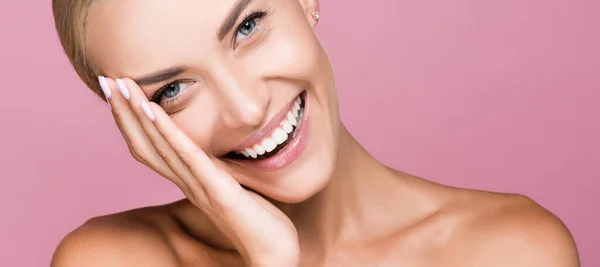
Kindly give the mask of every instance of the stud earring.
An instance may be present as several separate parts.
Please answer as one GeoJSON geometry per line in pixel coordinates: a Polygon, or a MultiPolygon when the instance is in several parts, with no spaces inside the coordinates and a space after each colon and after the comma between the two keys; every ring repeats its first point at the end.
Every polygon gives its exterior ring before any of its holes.
{"type": "Polygon", "coordinates": [[[318,20],[320,19],[320,13],[317,11],[313,12],[312,15],[313,19],[318,20]]]}

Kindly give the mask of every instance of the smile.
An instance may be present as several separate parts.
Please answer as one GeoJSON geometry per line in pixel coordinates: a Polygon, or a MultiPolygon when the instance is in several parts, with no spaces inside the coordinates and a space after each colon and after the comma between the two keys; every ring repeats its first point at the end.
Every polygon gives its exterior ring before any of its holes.
{"type": "Polygon", "coordinates": [[[300,155],[305,146],[306,140],[308,116],[304,115],[307,111],[306,94],[304,90],[298,97],[283,110],[279,113],[262,129],[256,132],[248,139],[224,157],[240,164],[256,168],[268,170],[274,170],[282,167],[290,163],[300,155]]]}

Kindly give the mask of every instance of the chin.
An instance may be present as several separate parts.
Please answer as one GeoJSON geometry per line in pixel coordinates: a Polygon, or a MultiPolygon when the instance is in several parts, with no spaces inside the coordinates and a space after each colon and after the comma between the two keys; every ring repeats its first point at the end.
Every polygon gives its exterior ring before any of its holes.
{"type": "Polygon", "coordinates": [[[321,150],[317,149],[317,151],[311,151],[310,156],[305,159],[298,161],[298,165],[272,183],[265,184],[265,188],[257,188],[257,192],[274,200],[281,202],[290,204],[303,202],[317,194],[328,185],[334,172],[335,164],[335,155],[332,153],[327,153],[325,148],[321,150]]]}

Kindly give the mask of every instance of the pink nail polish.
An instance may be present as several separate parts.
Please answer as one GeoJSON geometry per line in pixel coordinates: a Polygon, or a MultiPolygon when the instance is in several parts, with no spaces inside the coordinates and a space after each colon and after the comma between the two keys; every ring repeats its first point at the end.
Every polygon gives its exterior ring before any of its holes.
{"type": "Polygon", "coordinates": [[[142,101],[141,100],[140,105],[143,111],[150,120],[155,121],[156,118],[150,107],[146,101],[142,101]]]}
{"type": "Polygon", "coordinates": [[[117,79],[116,82],[122,95],[123,95],[125,99],[129,100],[130,98],[130,93],[124,82],[120,79],[117,79]]]}
{"type": "Polygon", "coordinates": [[[100,86],[107,100],[111,98],[112,94],[106,78],[102,76],[99,76],[98,78],[100,86]]]}

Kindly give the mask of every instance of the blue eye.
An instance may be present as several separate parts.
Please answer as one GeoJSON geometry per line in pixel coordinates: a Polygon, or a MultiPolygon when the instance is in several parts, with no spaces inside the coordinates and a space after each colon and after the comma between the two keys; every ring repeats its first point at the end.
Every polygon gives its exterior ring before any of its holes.
{"type": "Polygon", "coordinates": [[[259,29],[258,30],[259,24],[259,20],[266,16],[267,13],[264,11],[256,11],[245,18],[242,23],[238,25],[235,36],[234,43],[241,41],[246,38],[251,36],[256,33],[259,29]]]}
{"type": "Polygon", "coordinates": [[[173,100],[177,98],[181,95],[182,92],[186,90],[190,83],[188,82],[177,82],[166,85],[162,88],[156,93],[152,99],[152,101],[158,104],[159,104],[164,101],[168,101],[173,100]]]}
{"type": "Polygon", "coordinates": [[[239,29],[238,29],[236,37],[236,41],[239,41],[248,36],[255,30],[257,24],[256,19],[251,19],[253,20],[246,21],[241,24],[239,29]]]}
{"type": "Polygon", "coordinates": [[[168,86],[165,90],[163,94],[163,97],[169,98],[173,98],[177,96],[185,85],[187,85],[184,83],[175,83],[177,84],[172,84],[168,86]]]}

